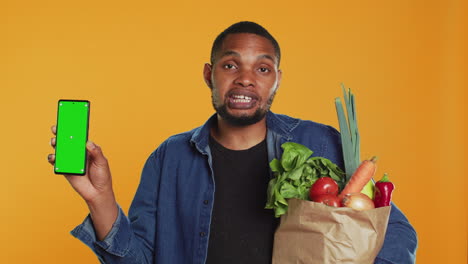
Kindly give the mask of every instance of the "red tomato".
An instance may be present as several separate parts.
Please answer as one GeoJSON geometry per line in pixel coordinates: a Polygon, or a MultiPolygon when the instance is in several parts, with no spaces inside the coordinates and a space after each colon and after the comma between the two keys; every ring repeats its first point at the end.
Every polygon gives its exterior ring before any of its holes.
{"type": "Polygon", "coordinates": [[[310,200],[314,201],[314,197],[325,194],[337,195],[339,190],[338,184],[331,178],[329,177],[323,177],[321,178],[320,178],[311,186],[309,196],[310,200]]]}
{"type": "Polygon", "coordinates": [[[341,205],[340,200],[336,194],[335,195],[329,194],[323,194],[315,197],[313,201],[315,202],[322,203],[329,206],[338,207],[341,205]]]}

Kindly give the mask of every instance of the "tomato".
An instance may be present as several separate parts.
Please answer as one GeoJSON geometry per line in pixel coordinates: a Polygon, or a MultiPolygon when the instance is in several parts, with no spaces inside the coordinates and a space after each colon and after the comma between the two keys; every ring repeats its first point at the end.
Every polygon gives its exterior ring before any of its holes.
{"type": "Polygon", "coordinates": [[[325,194],[337,195],[339,191],[339,188],[337,183],[332,178],[328,177],[321,177],[311,186],[309,196],[310,200],[314,201],[314,197],[325,194]]]}
{"type": "Polygon", "coordinates": [[[329,206],[338,207],[341,205],[340,200],[336,194],[335,195],[331,194],[323,194],[321,195],[315,196],[314,200],[313,201],[315,202],[322,203],[329,206]]]}

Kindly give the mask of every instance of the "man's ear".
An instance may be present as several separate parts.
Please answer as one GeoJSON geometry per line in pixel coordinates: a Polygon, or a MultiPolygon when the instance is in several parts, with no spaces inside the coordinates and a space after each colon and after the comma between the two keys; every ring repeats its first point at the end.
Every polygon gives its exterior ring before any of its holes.
{"type": "Polygon", "coordinates": [[[212,89],[212,81],[211,77],[212,71],[212,65],[208,64],[210,63],[205,63],[203,71],[203,75],[205,82],[210,89],[212,89]]]}
{"type": "Polygon", "coordinates": [[[279,88],[281,82],[282,76],[282,70],[278,69],[278,78],[276,90],[279,88]]]}

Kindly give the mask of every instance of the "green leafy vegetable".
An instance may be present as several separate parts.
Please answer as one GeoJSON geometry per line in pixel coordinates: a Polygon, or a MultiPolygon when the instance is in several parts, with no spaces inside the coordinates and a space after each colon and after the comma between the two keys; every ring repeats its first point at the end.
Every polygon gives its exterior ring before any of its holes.
{"type": "Polygon", "coordinates": [[[333,178],[338,184],[341,190],[344,186],[345,182],[344,172],[336,165],[326,158],[320,157],[310,157],[314,152],[301,144],[290,142],[286,142],[281,146],[284,151],[280,160],[274,159],[270,162],[270,167],[273,172],[275,177],[270,180],[268,187],[268,200],[265,208],[275,210],[275,216],[279,217],[287,211],[288,203],[286,199],[295,198],[309,200],[309,191],[311,186],[318,178],[327,176],[333,178]]]}
{"type": "Polygon", "coordinates": [[[296,143],[291,142],[287,144],[283,144],[282,147],[284,150],[283,154],[281,158],[281,164],[285,171],[290,171],[295,168],[296,168],[305,162],[308,157],[313,153],[311,150],[304,146],[296,143]]]}

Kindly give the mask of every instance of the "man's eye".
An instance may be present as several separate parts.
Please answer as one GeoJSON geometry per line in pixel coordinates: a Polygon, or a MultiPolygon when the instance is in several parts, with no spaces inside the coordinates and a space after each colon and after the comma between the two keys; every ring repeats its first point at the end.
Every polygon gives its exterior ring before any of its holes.
{"type": "Polygon", "coordinates": [[[236,67],[234,65],[230,64],[225,64],[224,67],[226,69],[233,69],[236,67]]]}
{"type": "Polygon", "coordinates": [[[263,73],[269,72],[270,70],[268,68],[262,67],[258,69],[260,70],[259,71],[263,73]]]}

